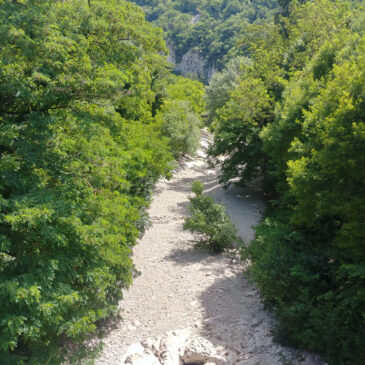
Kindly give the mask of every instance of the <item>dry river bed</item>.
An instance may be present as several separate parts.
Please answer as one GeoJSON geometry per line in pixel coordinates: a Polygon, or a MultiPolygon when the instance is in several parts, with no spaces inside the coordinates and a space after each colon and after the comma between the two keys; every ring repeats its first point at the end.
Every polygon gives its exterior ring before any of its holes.
{"type": "Polygon", "coordinates": [[[122,355],[130,345],[152,338],[166,335],[169,331],[190,328],[192,333],[199,335],[210,341],[227,360],[228,364],[252,365],[299,364],[313,365],[321,364],[316,357],[306,353],[291,350],[274,343],[271,331],[273,320],[262,304],[258,291],[246,278],[244,265],[233,255],[213,255],[193,247],[194,236],[183,229],[184,218],[188,215],[188,199],[193,181],[199,179],[205,183],[205,192],[213,196],[215,200],[225,206],[240,235],[246,243],[253,239],[254,233],[251,227],[259,222],[264,205],[258,193],[249,189],[239,189],[232,186],[226,191],[218,182],[218,171],[208,169],[205,151],[210,141],[203,137],[200,149],[196,158],[183,160],[171,181],[161,180],[155,188],[154,197],[149,212],[152,224],[134,250],[134,264],[141,273],[134,281],[133,285],[129,290],[124,292],[124,299],[119,303],[122,319],[103,339],[103,351],[95,362],[96,365],[123,365],[122,355]]]}

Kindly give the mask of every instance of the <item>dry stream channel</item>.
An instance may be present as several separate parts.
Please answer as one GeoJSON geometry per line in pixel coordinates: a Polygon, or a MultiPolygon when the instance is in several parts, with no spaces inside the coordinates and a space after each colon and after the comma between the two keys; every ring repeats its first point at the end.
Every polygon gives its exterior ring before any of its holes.
{"type": "Polygon", "coordinates": [[[216,255],[194,248],[194,235],[182,229],[184,220],[188,213],[188,199],[193,181],[198,179],[204,182],[206,193],[211,195],[219,203],[223,204],[244,241],[248,244],[254,237],[252,226],[260,221],[264,204],[259,194],[252,189],[239,189],[232,186],[226,191],[218,182],[218,171],[209,169],[206,159],[206,150],[209,144],[208,135],[201,139],[201,146],[196,158],[182,160],[171,181],[161,180],[156,186],[152,203],[149,212],[152,224],[134,250],[134,264],[141,273],[135,280],[131,288],[124,293],[124,298],[120,303],[122,320],[113,327],[103,339],[104,347],[95,365],[139,364],[144,365],[156,364],[173,365],[198,363],[244,365],[304,364],[309,365],[320,364],[316,357],[309,354],[291,350],[275,343],[271,331],[273,319],[265,309],[257,290],[245,275],[246,268],[235,256],[227,254],[216,255]],[[169,351],[183,353],[176,340],[187,342],[191,338],[200,340],[200,344],[193,344],[193,347],[204,347],[205,341],[209,341],[207,346],[213,347],[215,355],[205,361],[176,359],[169,351]]]}

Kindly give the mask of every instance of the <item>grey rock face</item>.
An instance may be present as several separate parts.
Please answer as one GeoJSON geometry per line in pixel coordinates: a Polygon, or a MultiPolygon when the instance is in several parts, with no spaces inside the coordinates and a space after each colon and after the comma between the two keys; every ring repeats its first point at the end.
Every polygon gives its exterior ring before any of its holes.
{"type": "Polygon", "coordinates": [[[175,65],[174,70],[181,72],[183,75],[187,75],[188,73],[195,74],[200,78],[204,79],[207,81],[209,81],[216,71],[215,65],[209,63],[203,56],[200,50],[196,49],[190,49],[187,53],[183,55],[181,61],[177,62],[176,55],[173,45],[168,43],[167,45],[170,52],[168,57],[168,61],[175,65]]]}

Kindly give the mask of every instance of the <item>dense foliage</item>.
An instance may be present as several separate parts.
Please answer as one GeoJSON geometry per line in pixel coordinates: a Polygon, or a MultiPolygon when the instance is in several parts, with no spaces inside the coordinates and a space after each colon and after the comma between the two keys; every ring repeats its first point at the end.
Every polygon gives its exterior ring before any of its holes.
{"type": "MultiPolygon", "coordinates": [[[[242,45],[249,46],[252,63],[242,62],[238,72],[216,91],[211,83],[207,93],[213,95],[225,90],[225,104],[208,102],[209,113],[214,118],[215,142],[211,152],[213,158],[225,156],[221,179],[228,185],[234,177],[244,184],[259,176],[263,177],[267,194],[270,199],[266,219],[257,227],[257,237],[246,254],[251,258],[253,276],[267,301],[273,305],[279,320],[279,336],[288,343],[321,353],[330,364],[362,364],[365,356],[365,161],[365,10],[361,2],[318,0],[285,4],[284,16],[278,17],[274,23],[262,26],[250,26],[245,30],[242,45]]],[[[222,80],[223,74],[215,77],[222,80]]]]}
{"type": "Polygon", "coordinates": [[[169,144],[175,158],[185,154],[194,154],[198,146],[200,138],[200,130],[201,124],[200,115],[205,109],[203,85],[199,82],[182,77],[170,76],[171,82],[166,85],[166,95],[165,100],[157,116],[161,121],[162,130],[163,134],[169,138],[169,144]]]}
{"type": "MultiPolygon", "coordinates": [[[[183,125],[188,117],[197,125],[196,115],[202,108],[202,85],[170,76],[165,58],[166,50],[161,31],[147,23],[143,11],[131,3],[120,0],[65,1],[27,0],[2,0],[0,4],[0,299],[0,359],[2,364],[19,362],[23,359],[35,364],[58,364],[55,347],[67,338],[80,339],[95,329],[97,321],[106,317],[115,310],[122,288],[130,286],[133,269],[130,252],[142,228],[141,217],[147,204],[151,188],[159,176],[169,174],[172,153],[178,155],[185,151],[185,147],[176,146],[160,120],[170,118],[163,113],[170,103],[180,103],[182,108],[174,112],[183,125]],[[194,96],[185,90],[186,86],[192,89],[194,96]]],[[[184,138],[183,130],[178,133],[184,138]]]]}
{"type": "Polygon", "coordinates": [[[275,0],[179,0],[132,0],[142,6],[146,13],[148,20],[153,22],[165,30],[167,39],[176,52],[177,63],[185,53],[191,49],[198,49],[203,57],[211,64],[213,64],[219,69],[231,56],[245,51],[236,49],[236,42],[242,35],[243,26],[253,23],[262,23],[273,19],[277,5],[275,0]]]}
{"type": "Polygon", "coordinates": [[[190,204],[189,208],[191,212],[191,216],[185,219],[184,228],[200,235],[199,245],[215,253],[220,253],[229,248],[238,248],[242,245],[242,241],[237,235],[237,231],[230,219],[223,205],[216,203],[212,197],[203,194],[204,186],[201,181],[195,181],[192,186],[192,190],[195,196],[189,198],[190,204]]]}

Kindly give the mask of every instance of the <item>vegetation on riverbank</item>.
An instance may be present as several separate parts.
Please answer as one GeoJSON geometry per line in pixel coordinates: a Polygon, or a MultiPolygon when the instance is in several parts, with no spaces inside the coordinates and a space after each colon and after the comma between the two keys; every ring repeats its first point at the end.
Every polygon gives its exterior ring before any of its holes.
{"type": "Polygon", "coordinates": [[[184,224],[184,229],[187,229],[199,235],[198,245],[214,253],[221,253],[228,249],[239,249],[243,244],[242,240],[237,235],[237,231],[230,219],[223,205],[216,203],[212,197],[207,195],[203,195],[204,185],[201,181],[197,180],[193,182],[192,189],[194,196],[188,198],[190,202],[189,208],[191,212],[191,216],[187,217],[184,224]]]}
{"type": "Polygon", "coordinates": [[[179,144],[166,120],[171,120],[171,105],[178,103],[182,108],[173,110],[174,115],[183,125],[193,120],[195,129],[203,108],[203,88],[200,83],[171,75],[165,57],[166,49],[161,30],[148,24],[141,9],[125,0],[85,1],[6,1],[0,1],[0,229],[0,363],[56,364],[60,361],[58,345],[68,339],[80,340],[95,330],[97,322],[115,311],[122,289],[131,285],[133,269],[131,250],[143,228],[142,215],[148,203],[152,187],[158,178],[169,173],[173,157],[194,148],[190,128],[179,129],[178,136],[185,144],[179,144]]]}
{"type": "Polygon", "coordinates": [[[258,284],[264,297],[273,307],[279,322],[278,336],[287,343],[321,353],[330,364],[361,364],[365,356],[365,225],[365,113],[365,38],[364,7],[361,2],[320,0],[301,3],[293,1],[284,15],[271,24],[246,28],[242,44],[249,45],[251,60],[215,76],[208,88],[208,96],[219,92],[223,97],[216,97],[217,103],[207,102],[215,135],[215,142],[211,150],[212,158],[224,157],[221,180],[228,185],[234,177],[243,185],[258,177],[263,177],[268,203],[266,218],[257,228],[257,237],[245,254],[251,259],[253,277],[258,284]]]}

